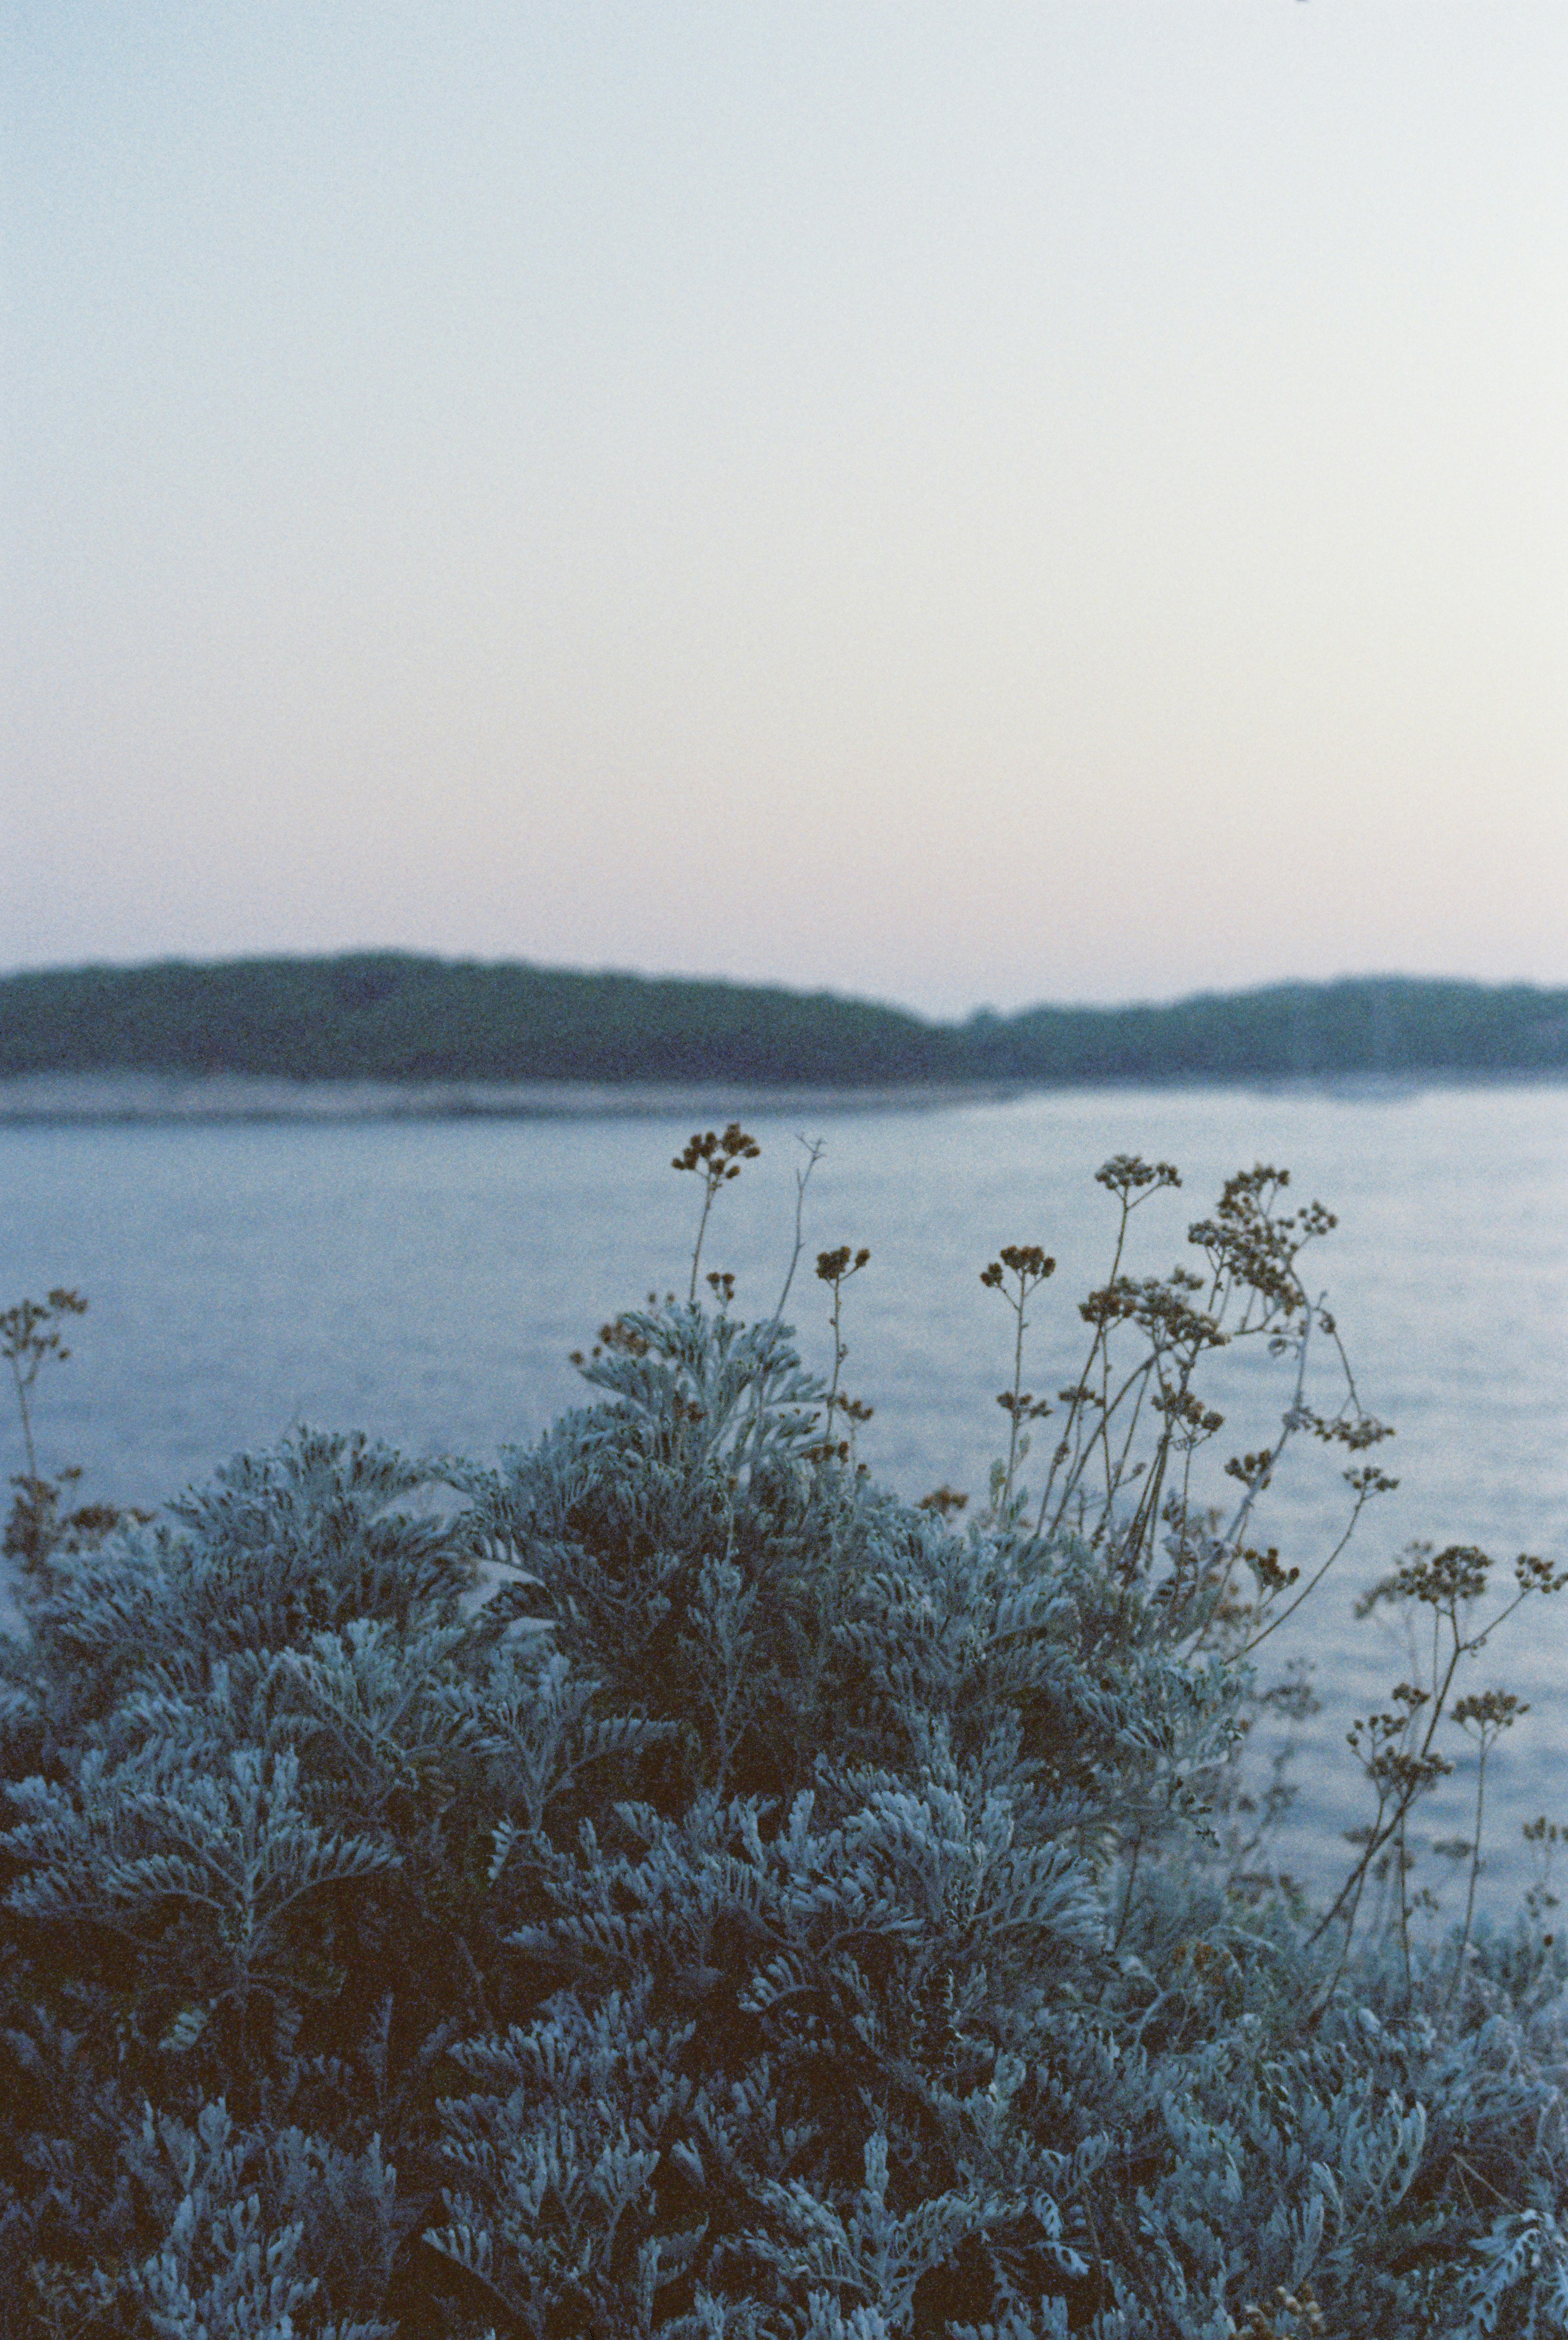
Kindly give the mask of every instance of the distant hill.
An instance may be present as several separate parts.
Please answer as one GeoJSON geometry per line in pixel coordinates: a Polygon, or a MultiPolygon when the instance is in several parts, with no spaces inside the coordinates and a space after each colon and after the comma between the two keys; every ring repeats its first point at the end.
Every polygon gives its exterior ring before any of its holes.
{"type": "Polygon", "coordinates": [[[1027,1085],[1094,1081],[1225,1080],[1356,1075],[1568,1073],[1568,991],[1402,978],[1361,978],[1197,996],[1165,1006],[1033,1008],[1008,1017],[984,1011],[959,1026],[929,1022],[905,1011],[822,993],[369,952],[342,956],[28,972],[0,979],[0,1077],[54,1073],[242,1074],[305,1080],[684,1082],[712,1079],[853,1087],[995,1080],[1027,1085]]]}

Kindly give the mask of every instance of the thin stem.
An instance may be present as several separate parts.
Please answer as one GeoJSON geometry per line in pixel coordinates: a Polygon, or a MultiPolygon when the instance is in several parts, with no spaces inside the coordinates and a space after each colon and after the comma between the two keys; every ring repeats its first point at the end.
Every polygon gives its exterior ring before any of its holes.
{"type": "Polygon", "coordinates": [[[795,1169],[796,1192],[793,1246],[783,1284],[772,1316],[763,1332],[755,1386],[755,1404],[749,1433],[743,1433],[735,1450],[738,1460],[748,1434],[754,1440],[760,1439],[773,1364],[774,1352],[782,1326],[783,1314],[804,1245],[804,1204],[807,1186],[824,1149],[823,1140],[797,1139],[806,1153],[805,1165],[795,1169]]]}
{"type": "Polygon", "coordinates": [[[1386,1792],[1380,1792],[1376,1815],[1368,1832],[1367,1845],[1332,1907],[1307,1938],[1306,1947],[1310,1949],[1336,1918],[1344,1915],[1346,1929],[1339,1958],[1319,2005],[1306,2028],[1315,2029],[1327,2008],[1347,1964],[1356,1928],[1360,1900],[1371,1862],[1387,1837],[1382,1830],[1382,1818],[1387,1808],[1386,1792]]]}
{"type": "Polygon", "coordinates": [[[1409,1900],[1406,1887],[1409,1861],[1406,1846],[1406,1828],[1407,1813],[1401,1813],[1395,1848],[1399,1897],[1399,1919],[1405,1975],[1406,2007],[1410,2005],[1414,1996],[1412,1964],[1409,1936],[1409,1900]]]}
{"type": "Polygon", "coordinates": [[[695,1305],[701,1253],[705,1229],[717,1187],[717,1181],[710,1172],[705,1175],[703,1205],[694,1250],[687,1304],[695,1305]]]}
{"type": "MultiPolygon", "coordinates": [[[[1472,1933],[1481,1855],[1485,1770],[1490,1740],[1486,1728],[1483,1723],[1480,1738],[1474,1823],[1465,1912],[1461,1941],[1444,2009],[1445,2022],[1464,1973],[1472,1933]]],[[[1458,2012],[1463,2013],[1463,2000],[1461,1997],[1458,2012]]]]}
{"type": "Polygon", "coordinates": [[[1245,1658],[1293,1614],[1304,1603],[1328,1572],[1352,1539],[1356,1523],[1370,1495],[1363,1492],[1358,1497],[1349,1522],[1337,1543],[1292,1601],[1271,1617],[1270,1621],[1247,1643],[1238,1655],[1245,1658]]]}
{"type": "Polygon", "coordinates": [[[826,1434],[832,1440],[841,1370],[846,1353],[841,1335],[842,1282],[835,1278],[833,1284],[833,1308],[831,1321],[833,1342],[833,1360],[829,1393],[826,1402],[826,1434]]]}
{"type": "Polygon", "coordinates": [[[1313,1314],[1309,1304],[1299,1343],[1296,1389],[1293,1403],[1283,1419],[1279,1441],[1270,1451],[1267,1465],[1248,1483],[1221,1541],[1234,1544],[1244,1532],[1252,1509],[1265,1483],[1270,1478],[1299,1423],[1303,1413],[1307,1352],[1313,1314]]]}
{"type": "Polygon", "coordinates": [[[1355,1888],[1344,1952],[1334,1979],[1336,1983],[1348,1956],[1350,1931],[1354,1930],[1355,1910],[1362,1883],[1373,1859],[1386,1847],[1418,1794],[1430,1783],[1430,1777],[1422,1777],[1459,1661],[1470,1647],[1460,1636],[1456,1616],[1451,1609],[1447,1613],[1455,1641],[1441,1687],[1435,1681],[1430,1701],[1432,1713],[1415,1758],[1416,1773],[1401,1786],[1393,1818],[1384,1829],[1383,1815],[1387,1809],[1386,1790],[1380,1791],[1378,1811],[1361,1858],[1334,1903],[1307,1938],[1309,1948],[1341,1914],[1355,1888]]]}
{"type": "MultiPolygon", "coordinates": [[[[1046,1479],[1036,1525],[1036,1535],[1041,1534],[1067,1428],[1071,1426],[1075,1439],[1081,1433],[1082,1401],[1075,1401],[1062,1440],[1058,1442],[1058,1454],[1046,1479]]],[[[1131,1207],[1125,1194],[1119,1201],[1120,1216],[1108,1285],[1115,1284],[1124,1251],[1131,1207]]],[[[1107,1337],[1107,1327],[1102,1324],[1096,1326],[1090,1348],[1075,1386],[1087,1389],[1096,1359],[1107,1337]]],[[[1063,1502],[1052,1522],[1052,1533],[1059,1532],[1068,1492],[1064,1487],[1063,1502]]],[[[1082,1465],[1077,1459],[1069,1483],[1082,1465]]]]}
{"type": "Polygon", "coordinates": [[[1024,1309],[1027,1286],[1021,1271],[1019,1276],[1019,1293],[1013,1305],[1016,1319],[1014,1375],[1011,1393],[1013,1401],[1010,1413],[1010,1436],[1005,1481],[1000,1512],[1004,1520],[1011,1502],[1017,1462],[1020,1434],[1020,1403],[1021,1393],[1023,1345],[1026,1323],[1024,1309]]]}
{"type": "Polygon", "coordinates": [[[12,1354],[9,1358],[16,1395],[27,1462],[28,1479],[36,1486],[39,1475],[27,1394],[36,1369],[24,1377],[15,1355],[12,1354]]]}
{"type": "MultiPolygon", "coordinates": [[[[1099,1407],[1094,1432],[1073,1457],[1050,1527],[1051,1534],[1059,1532],[1065,1518],[1067,1508],[1092,1459],[1097,1443],[1108,1439],[1109,1422],[1129,1393],[1147,1381],[1155,1367],[1156,1360],[1152,1353],[1131,1370],[1112,1401],[1099,1407]]],[[[1043,1531],[1045,1502],[1042,1498],[1040,1520],[1037,1524],[1037,1535],[1043,1531]]],[[[1140,1395],[1134,1406],[1141,1403],[1140,1395]]]]}
{"type": "Polygon", "coordinates": [[[807,1157],[804,1166],[795,1169],[796,1195],[794,1226],[794,1243],[785,1275],[768,1330],[773,1334],[778,1327],[804,1244],[804,1204],[806,1188],[824,1150],[824,1140],[809,1140],[801,1135],[796,1141],[804,1147],[807,1157]]]}

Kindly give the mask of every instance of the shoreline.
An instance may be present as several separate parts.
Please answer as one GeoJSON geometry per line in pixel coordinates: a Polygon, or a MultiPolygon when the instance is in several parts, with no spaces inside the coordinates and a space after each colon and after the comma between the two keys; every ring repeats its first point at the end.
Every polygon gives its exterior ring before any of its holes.
{"type": "Polygon", "coordinates": [[[773,1113],[917,1111],[1018,1102],[1025,1097],[1073,1090],[1227,1088],[1395,1102],[1437,1088],[1563,1085],[1568,1077],[1563,1071],[1435,1069],[1386,1074],[1081,1076],[1058,1081],[1003,1077],[959,1083],[913,1082],[853,1086],[829,1084],[693,1081],[298,1080],[282,1076],[128,1073],[56,1073],[0,1077],[0,1127],[104,1124],[338,1123],[465,1119],[588,1119],[613,1116],[676,1116],[710,1123],[773,1113]]]}
{"type": "Polygon", "coordinates": [[[127,1074],[36,1074],[0,1079],[0,1125],[79,1123],[340,1122],[447,1119],[549,1119],[676,1115],[710,1121],[777,1111],[910,1110],[1009,1102],[1027,1093],[1031,1085],[1009,1080],[945,1084],[908,1083],[850,1087],[822,1084],[764,1084],[754,1080],[667,1082],[296,1080],[281,1076],[127,1074]]]}

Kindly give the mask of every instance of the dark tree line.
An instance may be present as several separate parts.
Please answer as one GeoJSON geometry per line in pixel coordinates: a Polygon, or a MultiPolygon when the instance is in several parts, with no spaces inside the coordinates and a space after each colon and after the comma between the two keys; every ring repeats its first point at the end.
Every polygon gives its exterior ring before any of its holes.
{"type": "Polygon", "coordinates": [[[899,1083],[1282,1078],[1371,1073],[1568,1071],[1568,991],[1407,978],[1358,978],[1197,996],[1166,1006],[1032,1008],[1007,1017],[984,1010],[960,1026],[934,1023],[889,1006],[778,988],[368,952],[335,957],[36,971],[0,979],[0,1076],[47,1072],[128,1071],[395,1080],[735,1080],[858,1086],[899,1083]]]}

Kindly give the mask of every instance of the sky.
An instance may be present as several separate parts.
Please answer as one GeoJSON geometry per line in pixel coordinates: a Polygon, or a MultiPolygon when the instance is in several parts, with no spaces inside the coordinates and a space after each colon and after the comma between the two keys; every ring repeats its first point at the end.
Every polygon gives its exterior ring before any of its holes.
{"type": "Polygon", "coordinates": [[[1383,971],[1568,984],[1568,15],[1557,0],[0,0],[5,158],[0,967],[390,947],[832,988],[950,1015],[1383,971]]]}

